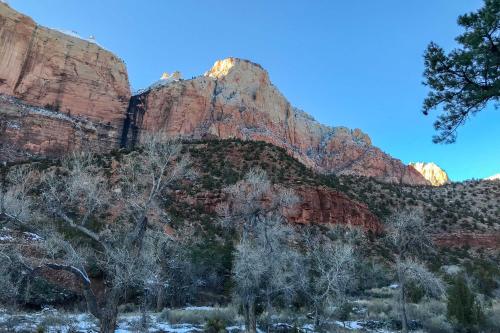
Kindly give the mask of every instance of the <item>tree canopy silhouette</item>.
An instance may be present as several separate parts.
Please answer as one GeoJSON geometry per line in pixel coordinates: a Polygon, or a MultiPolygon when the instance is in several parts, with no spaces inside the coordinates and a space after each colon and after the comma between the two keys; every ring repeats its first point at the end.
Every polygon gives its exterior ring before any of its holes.
{"type": "Polygon", "coordinates": [[[455,39],[460,46],[447,54],[442,48],[432,41],[428,46],[424,55],[425,62],[424,83],[430,90],[423,104],[423,112],[426,116],[431,111],[442,105],[442,111],[433,125],[438,132],[433,138],[434,143],[452,143],[456,141],[457,129],[462,125],[473,115],[482,110],[491,102],[498,108],[500,95],[500,0],[485,0],[482,8],[475,12],[459,16],[458,23],[466,31],[455,39]]]}

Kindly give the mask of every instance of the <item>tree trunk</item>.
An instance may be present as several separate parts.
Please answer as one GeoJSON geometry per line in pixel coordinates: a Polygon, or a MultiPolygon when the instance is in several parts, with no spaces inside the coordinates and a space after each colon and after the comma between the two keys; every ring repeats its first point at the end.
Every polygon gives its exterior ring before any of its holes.
{"type": "Polygon", "coordinates": [[[146,288],[142,297],[141,307],[140,305],[141,315],[141,327],[145,333],[146,331],[147,333],[148,323],[148,311],[147,307],[148,299],[148,291],[146,288]]]}
{"type": "Polygon", "coordinates": [[[320,319],[319,312],[317,307],[315,307],[314,314],[314,324],[315,330],[319,331],[320,329],[320,319]]]}
{"type": "Polygon", "coordinates": [[[247,300],[245,306],[245,332],[248,333],[256,333],[256,322],[255,307],[255,303],[254,299],[250,299],[252,300],[247,300]]]}
{"type": "Polygon", "coordinates": [[[400,311],[402,326],[402,332],[404,333],[408,333],[408,326],[406,310],[405,288],[405,286],[403,272],[402,273],[399,267],[398,268],[398,276],[400,287],[399,299],[400,307],[400,311]]]}
{"type": "Polygon", "coordinates": [[[100,333],[113,333],[116,327],[118,312],[118,305],[120,297],[119,298],[120,290],[113,289],[108,292],[104,294],[105,301],[102,310],[101,310],[99,319],[100,325],[100,333]]]}
{"type": "Polygon", "coordinates": [[[100,321],[100,328],[99,332],[102,333],[111,333],[115,332],[116,325],[117,319],[117,310],[116,308],[114,309],[104,309],[101,316],[100,321]]]}
{"type": "Polygon", "coordinates": [[[266,322],[267,329],[267,333],[269,333],[271,328],[271,317],[272,307],[271,300],[271,296],[268,292],[267,294],[266,301],[266,310],[267,314],[266,318],[267,324],[266,322]]]}
{"type": "Polygon", "coordinates": [[[160,285],[158,289],[158,292],[156,296],[156,311],[158,312],[162,311],[165,306],[165,287],[162,285],[160,285]]]}

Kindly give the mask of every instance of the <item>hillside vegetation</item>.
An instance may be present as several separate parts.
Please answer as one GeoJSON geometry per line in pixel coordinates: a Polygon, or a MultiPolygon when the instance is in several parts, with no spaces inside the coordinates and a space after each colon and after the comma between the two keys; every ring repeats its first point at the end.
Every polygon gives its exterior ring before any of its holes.
{"type": "MultiPolygon", "coordinates": [[[[97,298],[99,307],[90,312],[102,326],[104,322],[123,322],[116,316],[127,311],[160,311],[166,307],[219,305],[226,307],[207,319],[206,326],[251,323],[274,330],[280,329],[277,320],[308,326],[311,322],[317,328],[335,327],[335,320],[350,320],[354,327],[396,330],[404,323],[409,329],[424,328],[430,332],[451,331],[456,317],[446,312],[446,288],[461,284],[458,279],[464,277],[480,313],[497,317],[500,270],[499,247],[479,241],[468,244],[459,239],[453,246],[436,247],[436,251],[413,253],[415,249],[425,245],[427,235],[436,240],[445,235],[470,234],[490,239],[498,230],[499,182],[481,181],[454,183],[440,187],[387,184],[365,177],[325,175],[316,173],[288,155],[284,149],[266,143],[235,140],[209,140],[181,143],[175,153],[168,149],[152,152],[163,145],[147,145],[132,151],[122,150],[84,160],[41,160],[3,166],[1,170],[2,184],[2,210],[15,202],[27,204],[15,206],[30,211],[14,218],[5,210],[1,212],[0,253],[11,261],[1,272],[3,286],[0,299],[8,308],[27,309],[52,305],[69,309],[83,309],[90,298],[85,291],[86,282],[97,298]],[[385,229],[376,236],[361,229],[326,224],[292,225],[282,216],[283,209],[296,203],[292,190],[303,185],[324,187],[343,193],[356,202],[364,203],[378,218],[385,229]],[[390,236],[394,229],[394,212],[404,213],[398,218],[415,224],[419,233],[411,232],[413,242],[407,253],[390,236]],[[168,182],[152,201],[145,200],[145,191],[163,175],[168,182]],[[115,304],[115,318],[104,317],[105,297],[113,297],[120,295],[115,304]],[[426,277],[420,281],[411,274],[397,277],[398,266],[426,277]],[[408,303],[404,318],[400,315],[398,299],[402,293],[408,303]],[[321,272],[332,269],[341,265],[340,275],[330,275],[334,280],[325,279],[321,272]],[[167,167],[163,173],[152,172],[166,154],[167,167]],[[78,267],[84,278],[78,281],[69,267],[78,267]],[[153,273],[159,284],[147,287],[153,273]],[[325,293],[323,289],[332,283],[337,287],[325,293]],[[15,179],[16,170],[32,170],[19,175],[15,179]],[[134,242],[140,234],[144,245],[134,242]],[[19,191],[13,198],[10,193],[13,188],[19,191]],[[141,224],[145,234],[135,230],[141,224]],[[404,291],[398,286],[404,282],[406,286],[404,291]]],[[[206,321],[184,311],[167,310],[153,317],[157,328],[166,320],[171,324],[185,320],[200,325],[206,321]]],[[[479,316],[476,321],[485,328],[495,324],[479,316]]],[[[144,326],[140,315],[135,325],[144,326]]],[[[450,293],[459,299],[462,294],[450,293]]],[[[39,322],[39,316],[30,319],[39,322]]]]}

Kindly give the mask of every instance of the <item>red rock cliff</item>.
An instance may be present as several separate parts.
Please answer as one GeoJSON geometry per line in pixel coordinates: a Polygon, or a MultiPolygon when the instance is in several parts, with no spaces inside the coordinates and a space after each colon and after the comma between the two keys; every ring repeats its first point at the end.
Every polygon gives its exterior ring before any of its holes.
{"type": "MultiPolygon", "coordinates": [[[[290,222],[300,224],[313,224],[332,225],[337,224],[355,226],[377,234],[382,233],[383,227],[379,220],[374,214],[370,212],[367,206],[351,199],[344,194],[323,186],[317,186],[301,185],[293,188],[295,193],[299,199],[298,203],[293,207],[284,211],[284,215],[290,222]]],[[[189,196],[185,193],[178,192],[177,197],[180,201],[184,201],[192,205],[203,206],[206,211],[215,212],[217,205],[225,200],[224,194],[219,191],[211,191],[198,193],[193,196],[189,196]]]]}
{"type": "Polygon", "coordinates": [[[8,149],[13,156],[32,155],[66,151],[74,146],[78,147],[77,132],[82,133],[81,140],[91,142],[92,146],[102,146],[113,147],[118,145],[130,96],[130,91],[126,69],[124,63],[110,52],[102,48],[95,43],[71,36],[61,32],[40,26],[28,17],[17,12],[4,3],[0,3],[0,93],[3,97],[0,103],[0,152],[8,149]],[[18,108],[19,104],[41,107],[46,110],[32,108],[18,108]]]}
{"type": "Polygon", "coordinates": [[[129,116],[131,127],[128,134],[131,141],[135,140],[135,135],[141,131],[163,131],[172,137],[199,138],[207,137],[234,138],[265,141],[284,148],[292,155],[307,165],[321,172],[334,172],[338,174],[355,174],[375,177],[383,181],[412,184],[430,184],[416,170],[391,157],[372,145],[370,138],[359,129],[352,130],[344,127],[331,127],[320,124],[303,111],[293,107],[271,82],[267,72],[258,65],[245,60],[230,58],[217,62],[205,75],[189,80],[165,81],[132,98],[129,116]]]}

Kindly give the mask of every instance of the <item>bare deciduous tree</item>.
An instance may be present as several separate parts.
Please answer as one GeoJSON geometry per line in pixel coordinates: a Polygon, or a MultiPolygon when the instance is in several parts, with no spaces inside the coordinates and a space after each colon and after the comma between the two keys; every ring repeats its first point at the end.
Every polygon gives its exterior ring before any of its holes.
{"type": "Polygon", "coordinates": [[[174,236],[163,234],[163,239],[158,244],[156,263],[159,273],[155,278],[152,292],[150,296],[154,298],[154,306],[157,311],[161,311],[167,305],[167,301],[170,301],[170,305],[174,304],[185,303],[192,296],[196,294],[197,287],[203,283],[196,280],[197,276],[190,255],[190,246],[198,240],[192,234],[192,230],[188,227],[177,229],[177,233],[183,237],[174,236]]]}
{"type": "MultiPolygon", "coordinates": [[[[25,260],[25,267],[34,275],[44,268],[71,273],[80,282],[89,312],[100,320],[100,332],[114,332],[119,305],[130,289],[147,289],[148,285],[158,280],[158,252],[164,239],[161,221],[163,217],[158,202],[171,186],[182,179],[191,175],[188,159],[180,155],[180,145],[168,141],[160,135],[152,135],[145,138],[140,151],[123,156],[119,169],[109,178],[94,156],[87,154],[75,154],[62,162],[61,167],[54,167],[44,173],[40,187],[42,196],[39,220],[53,220],[52,228],[39,227],[39,232],[44,234],[43,249],[44,257],[35,265],[25,260]],[[98,268],[104,280],[104,289],[102,297],[97,297],[94,292],[93,282],[87,271],[89,265],[98,268]]],[[[22,183],[11,182],[7,189],[2,190],[1,211],[2,217],[14,223],[32,224],[34,208],[29,194],[30,188],[22,183]]],[[[20,169],[11,175],[20,179],[30,179],[34,171],[20,169]]]]}
{"type": "Polygon", "coordinates": [[[424,220],[420,212],[413,210],[405,210],[394,213],[387,221],[387,231],[386,240],[393,251],[395,263],[395,268],[399,286],[399,295],[398,300],[402,325],[402,329],[404,333],[408,332],[408,323],[406,307],[406,289],[408,282],[413,282],[431,295],[440,296],[444,289],[440,280],[427,270],[424,265],[418,262],[417,258],[425,253],[432,251],[432,242],[424,220]]]}
{"type": "Polygon", "coordinates": [[[305,238],[307,256],[306,261],[308,274],[303,276],[302,282],[303,288],[314,313],[314,318],[315,326],[319,329],[327,307],[334,305],[340,307],[345,304],[347,292],[354,282],[355,270],[355,263],[354,248],[350,243],[343,241],[333,241],[326,237],[319,235],[308,234],[305,238]]]}
{"type": "Polygon", "coordinates": [[[302,256],[293,246],[292,242],[295,237],[293,230],[278,220],[271,218],[265,218],[256,226],[252,235],[242,238],[236,248],[234,267],[233,271],[236,288],[236,295],[239,302],[243,305],[247,332],[255,332],[256,328],[255,307],[259,300],[267,311],[267,330],[270,330],[270,321],[275,301],[280,299],[286,302],[292,299],[299,288],[298,281],[303,268],[302,256]]]}
{"type": "Polygon", "coordinates": [[[265,217],[274,216],[278,218],[282,218],[282,209],[291,206],[299,200],[291,189],[273,187],[265,171],[259,168],[253,168],[248,171],[243,180],[225,189],[228,198],[227,203],[218,207],[219,214],[224,218],[224,222],[231,228],[239,228],[243,237],[252,232],[253,230],[265,217]]]}
{"type": "Polygon", "coordinates": [[[291,229],[284,225],[285,221],[281,213],[282,209],[290,206],[297,202],[297,198],[290,190],[274,188],[263,170],[259,169],[251,169],[245,176],[243,180],[226,189],[229,199],[227,205],[220,207],[220,211],[228,225],[240,231],[241,238],[237,247],[233,272],[236,285],[237,300],[241,303],[244,312],[246,331],[252,333],[256,332],[256,305],[259,298],[264,300],[269,315],[272,309],[272,298],[278,295],[285,295],[293,292],[292,275],[298,271],[298,253],[289,246],[291,229]]]}
{"type": "Polygon", "coordinates": [[[0,261],[3,265],[0,265],[0,302],[5,305],[12,306],[16,305],[14,301],[17,299],[19,292],[20,281],[23,277],[17,274],[17,269],[18,264],[15,259],[16,256],[15,251],[10,245],[6,244],[0,244],[0,261]]]}
{"type": "Polygon", "coordinates": [[[32,218],[33,210],[32,208],[33,204],[32,200],[28,194],[33,187],[38,175],[32,168],[25,166],[19,166],[8,173],[4,182],[0,182],[0,221],[3,220],[14,223],[21,224],[26,227],[28,223],[32,218]]]}

